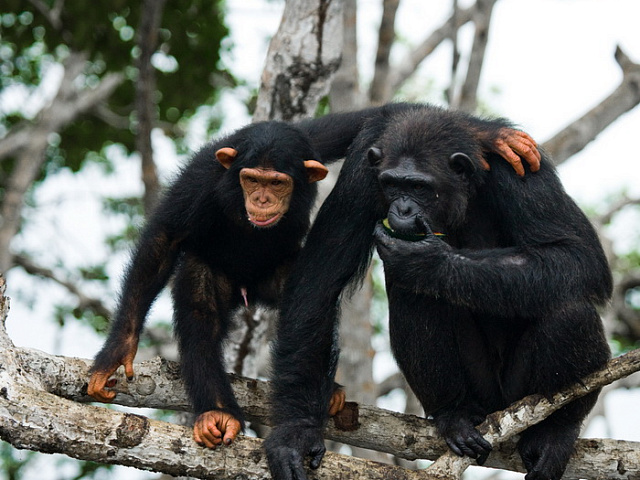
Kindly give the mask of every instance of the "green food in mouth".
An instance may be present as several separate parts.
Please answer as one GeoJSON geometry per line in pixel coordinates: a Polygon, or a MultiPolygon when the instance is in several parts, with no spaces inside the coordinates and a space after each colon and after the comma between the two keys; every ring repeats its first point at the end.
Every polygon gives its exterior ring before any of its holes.
{"type": "MultiPolygon", "coordinates": [[[[407,234],[400,233],[395,231],[390,225],[388,218],[386,218],[381,221],[382,225],[389,235],[395,238],[410,241],[418,241],[423,239],[427,236],[425,233],[407,234]]],[[[438,236],[446,236],[446,234],[438,232],[433,232],[433,235],[438,236]]]]}

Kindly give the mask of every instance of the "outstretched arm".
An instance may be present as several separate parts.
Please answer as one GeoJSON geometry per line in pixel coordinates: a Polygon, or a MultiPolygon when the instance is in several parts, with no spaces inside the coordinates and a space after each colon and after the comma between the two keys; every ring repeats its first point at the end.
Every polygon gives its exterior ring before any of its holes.
{"type": "MultiPolygon", "coordinates": [[[[404,103],[392,103],[379,107],[373,107],[351,112],[330,114],[319,118],[304,120],[298,123],[299,127],[309,135],[323,162],[330,163],[345,157],[349,148],[366,123],[371,121],[384,122],[390,116],[405,111],[417,108],[431,107],[428,105],[404,103]]],[[[476,132],[478,141],[486,152],[497,154],[509,163],[519,176],[523,176],[525,171],[522,161],[524,159],[532,172],[538,171],[540,167],[541,155],[533,138],[524,132],[507,126],[505,121],[485,120],[475,117],[465,115],[471,129],[476,132]]],[[[485,163],[485,169],[490,169],[489,163],[485,163]]]]}
{"type": "Polygon", "coordinates": [[[323,163],[330,163],[346,157],[350,147],[363,128],[366,123],[372,120],[381,121],[394,113],[419,107],[419,104],[399,103],[392,103],[382,106],[374,107],[348,112],[333,113],[317,118],[301,120],[297,125],[311,138],[313,146],[318,152],[323,163]]]}
{"type": "Polygon", "coordinates": [[[103,347],[96,357],[91,370],[92,374],[88,385],[88,394],[103,402],[111,402],[117,394],[107,388],[115,385],[108,379],[113,375],[120,365],[124,365],[126,377],[133,378],[133,361],[137,351],[139,336],[149,308],[166,283],[173,270],[177,256],[179,243],[168,235],[167,231],[156,226],[149,226],[144,233],[125,276],[117,312],[112,324],[109,335],[103,347]]]}

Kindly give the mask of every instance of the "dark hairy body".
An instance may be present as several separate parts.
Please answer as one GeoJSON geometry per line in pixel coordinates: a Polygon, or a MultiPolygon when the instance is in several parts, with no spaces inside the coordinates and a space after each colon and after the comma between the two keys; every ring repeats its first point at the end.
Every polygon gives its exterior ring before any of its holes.
{"type": "MultiPolygon", "coordinates": [[[[310,455],[312,468],[317,467],[323,455],[322,430],[326,418],[324,402],[305,403],[302,398],[326,398],[335,370],[337,351],[333,334],[338,318],[337,303],[341,292],[364,272],[375,244],[383,261],[389,299],[391,343],[396,360],[427,413],[433,416],[438,429],[454,452],[484,461],[491,448],[474,427],[487,415],[530,393],[551,394],[605,364],[610,355],[596,306],[605,302],[611,293],[611,276],[602,248],[589,221],[564,191],[553,168],[544,155],[539,172],[516,176],[505,163],[494,161],[494,154],[478,143],[469,116],[445,110],[416,108],[370,119],[356,139],[334,191],[322,207],[288,283],[276,343],[273,374],[276,427],[267,441],[267,452],[274,479],[306,479],[301,459],[310,455]],[[487,159],[491,165],[490,172],[481,167],[487,159]],[[386,227],[379,221],[389,219],[386,227]]],[[[595,393],[574,402],[522,434],[518,447],[530,480],[561,478],[582,422],[597,398],[595,393]]],[[[486,121],[497,130],[510,126],[505,120],[486,121]]]]}
{"type": "MultiPolygon", "coordinates": [[[[134,377],[133,361],[137,351],[139,337],[149,309],[159,293],[173,276],[174,323],[181,356],[182,375],[195,413],[194,439],[209,448],[230,443],[244,426],[244,416],[233,394],[225,370],[222,346],[231,325],[233,311],[248,304],[260,304],[275,308],[279,306],[286,278],[295,262],[310,224],[310,213],[316,194],[316,182],[327,174],[323,164],[342,158],[367,121],[376,115],[412,109],[410,104],[397,104],[319,118],[293,124],[266,122],[251,125],[213,142],[196,154],[177,177],[146,224],[125,275],[117,310],[108,338],[94,361],[87,392],[98,400],[108,402],[115,397],[111,375],[123,364],[127,377],[134,377]]],[[[514,151],[531,152],[532,141],[526,134],[509,129],[484,129],[483,122],[478,122],[477,140],[522,168],[514,151]]],[[[332,384],[323,415],[336,412],[344,402],[344,394],[332,384]]]]}

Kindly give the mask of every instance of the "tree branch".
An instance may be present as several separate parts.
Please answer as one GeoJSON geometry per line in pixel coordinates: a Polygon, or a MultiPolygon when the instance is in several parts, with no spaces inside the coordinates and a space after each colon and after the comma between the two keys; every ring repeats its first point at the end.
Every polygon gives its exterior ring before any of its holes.
{"type": "Polygon", "coordinates": [[[476,8],[473,17],[475,30],[473,42],[469,58],[465,79],[460,90],[460,94],[453,106],[462,110],[473,113],[476,109],[477,105],[477,95],[483,63],[485,58],[485,53],[489,38],[489,32],[493,9],[497,0],[476,0],[476,8]]]}
{"type": "Polygon", "coordinates": [[[75,283],[59,277],[53,270],[43,267],[37,265],[28,258],[22,255],[17,255],[13,257],[14,264],[21,267],[29,274],[52,280],[65,288],[78,298],[78,308],[83,309],[88,309],[105,318],[111,318],[112,312],[100,299],[88,296],[81,291],[75,283]]]}
{"type": "MultiPolygon", "coordinates": [[[[339,430],[331,421],[325,434],[325,438],[360,447],[391,453],[399,457],[411,460],[421,458],[435,460],[448,451],[445,443],[438,435],[432,422],[420,417],[392,412],[366,405],[358,405],[357,410],[357,428],[352,431],[339,430]]],[[[119,393],[115,399],[117,404],[133,407],[166,409],[188,411],[189,406],[180,377],[178,364],[159,359],[135,364],[136,378],[129,383],[122,372],[118,372],[116,389],[119,393]]],[[[40,377],[44,391],[80,402],[93,401],[86,394],[89,360],[59,357],[32,350],[16,350],[21,370],[30,377],[40,377]]],[[[572,478],[596,479],[599,474],[608,478],[628,478],[617,471],[618,459],[624,463],[626,472],[640,472],[640,443],[609,440],[581,440],[577,444],[576,452],[566,472],[572,478]]],[[[261,424],[269,424],[268,383],[231,375],[236,397],[250,419],[261,424]]],[[[486,466],[524,472],[515,449],[515,442],[506,442],[494,446],[494,450],[487,461],[486,466]]],[[[635,351],[636,358],[616,359],[607,373],[610,381],[634,369],[640,369],[638,358],[640,351],[635,351]],[[631,368],[617,374],[621,364],[631,363],[631,368]]],[[[528,397],[524,407],[533,405],[539,399],[528,397]]],[[[520,414],[510,407],[510,419],[520,414]]],[[[544,415],[544,410],[532,407],[536,414],[544,415]]]]}
{"type": "Polygon", "coordinates": [[[543,147],[551,156],[556,166],[560,164],[582,149],[599,135],[602,131],[623,114],[640,104],[640,64],[633,63],[620,47],[616,48],[615,57],[622,70],[623,76],[621,84],[605,99],[598,105],[566,127],[552,138],[544,143],[543,147]]]}
{"type": "MultiPolygon", "coordinates": [[[[187,475],[199,478],[232,478],[240,472],[249,479],[266,477],[266,467],[258,440],[242,437],[232,446],[212,452],[203,449],[190,440],[191,432],[186,428],[94,406],[84,406],[71,400],[90,401],[86,391],[90,361],[49,355],[40,351],[15,348],[6,334],[4,323],[8,309],[8,298],[0,296],[0,437],[17,447],[52,453],[59,452],[77,458],[105,463],[115,463],[177,475],[187,475]]],[[[444,454],[445,460],[460,464],[447,450],[431,422],[419,417],[391,412],[364,405],[352,405],[347,409],[351,422],[349,432],[331,425],[327,429],[326,438],[357,446],[376,449],[409,459],[422,458],[435,459],[444,454]]],[[[522,430],[578,396],[640,369],[640,349],[611,361],[604,370],[585,378],[584,382],[554,396],[551,403],[539,396],[530,396],[502,411],[489,416],[483,427],[494,444],[522,430]]],[[[136,378],[128,383],[120,371],[116,376],[117,403],[131,406],[185,410],[189,409],[177,363],[157,360],[136,364],[136,378]]],[[[567,470],[567,477],[591,479],[601,478],[622,479],[640,475],[640,443],[608,440],[580,440],[567,470]]],[[[310,478],[327,478],[339,471],[343,478],[389,478],[408,479],[421,478],[425,474],[328,453],[322,467],[310,478]]],[[[267,382],[232,376],[236,396],[252,421],[268,424],[267,382]]],[[[487,462],[488,466],[523,471],[514,451],[515,442],[507,442],[495,447],[487,462]]],[[[0,295],[4,294],[4,280],[0,276],[0,295]]],[[[426,473],[433,476],[438,470],[431,467],[426,473]]]]}
{"type": "Polygon", "coordinates": [[[376,53],[374,76],[371,83],[369,91],[369,99],[371,104],[375,105],[382,104],[390,100],[393,93],[390,89],[390,85],[388,79],[390,71],[389,59],[392,45],[395,39],[395,30],[394,26],[397,11],[400,1],[398,0],[383,0],[383,11],[378,38],[378,45],[376,53]]]}
{"type": "Polygon", "coordinates": [[[359,72],[357,58],[358,49],[357,38],[357,0],[344,0],[343,25],[343,41],[342,56],[340,66],[336,72],[331,83],[329,98],[331,112],[350,111],[359,109],[364,106],[364,100],[359,85],[359,72]]]}
{"type": "Polygon", "coordinates": [[[142,179],[145,189],[143,200],[145,212],[149,213],[157,202],[160,192],[160,184],[154,159],[151,137],[152,130],[155,125],[157,116],[154,95],[156,88],[155,70],[151,63],[151,58],[156,49],[158,41],[158,33],[166,0],[143,0],[141,8],[141,16],[137,34],[137,45],[140,50],[140,54],[137,60],[138,76],[135,86],[136,93],[135,104],[137,116],[136,133],[136,148],[141,158],[142,179]]]}
{"type": "Polygon", "coordinates": [[[339,67],[342,43],[343,0],[318,0],[303,2],[287,0],[278,31],[271,41],[267,55],[267,61],[262,75],[259,95],[253,121],[272,120],[281,120],[290,121],[312,116],[320,99],[327,94],[332,76],[339,67]]]}
{"type": "Polygon", "coordinates": [[[65,62],[65,72],[57,93],[50,105],[42,110],[34,123],[10,132],[4,139],[0,140],[0,160],[10,156],[16,156],[16,163],[7,181],[5,193],[0,210],[2,220],[0,228],[0,272],[6,272],[11,266],[10,243],[20,226],[24,196],[39,174],[46,158],[45,154],[50,133],[60,131],[79,116],[110,96],[123,79],[122,75],[116,74],[106,75],[95,89],[77,90],[75,79],[83,72],[87,56],[79,53],[72,53],[65,62]]]}
{"type": "Polygon", "coordinates": [[[474,5],[468,8],[458,10],[455,15],[455,18],[449,17],[439,28],[435,30],[419,45],[412,50],[397,66],[393,68],[390,77],[390,92],[397,92],[405,81],[412,75],[423,60],[428,56],[444,41],[452,37],[459,28],[471,20],[476,7],[474,5]]]}
{"type": "MultiPolygon", "coordinates": [[[[512,437],[543,420],[555,411],[579,397],[595,391],[617,380],[640,370],[640,348],[622,356],[612,359],[605,368],[586,377],[579,383],[573,385],[554,395],[551,399],[547,399],[541,395],[531,395],[513,404],[506,409],[489,415],[483,423],[477,427],[487,441],[494,445],[512,437]]],[[[447,450],[429,469],[430,473],[426,478],[438,479],[442,478],[451,479],[460,478],[465,469],[474,462],[470,457],[459,457],[447,450]]]]}

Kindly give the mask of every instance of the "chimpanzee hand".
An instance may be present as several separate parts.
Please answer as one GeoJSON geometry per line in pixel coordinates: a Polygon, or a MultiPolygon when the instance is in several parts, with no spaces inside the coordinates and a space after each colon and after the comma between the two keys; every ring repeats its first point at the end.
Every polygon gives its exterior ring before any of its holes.
{"type": "MultiPolygon", "coordinates": [[[[497,153],[510,163],[519,176],[524,176],[525,173],[520,156],[525,159],[529,165],[532,172],[538,171],[540,167],[541,155],[537,148],[537,144],[527,133],[517,130],[509,128],[501,128],[499,132],[499,138],[495,140],[493,146],[497,153]]],[[[489,165],[487,163],[484,168],[489,169],[489,165]]]]}
{"type": "Polygon", "coordinates": [[[92,374],[88,384],[87,393],[99,401],[107,403],[112,402],[116,395],[116,392],[107,388],[113,388],[116,384],[116,380],[110,378],[122,364],[124,365],[126,378],[131,380],[134,376],[133,362],[137,351],[138,343],[137,337],[131,335],[127,340],[120,343],[117,351],[101,352],[92,368],[92,374]]]}
{"type": "Polygon", "coordinates": [[[274,428],[265,442],[265,447],[269,466],[273,480],[307,480],[303,463],[305,457],[310,456],[310,466],[313,470],[318,468],[326,450],[321,428],[297,425],[281,425],[274,428]]]}
{"type": "Polygon", "coordinates": [[[426,287],[425,278],[425,273],[442,265],[447,259],[451,250],[450,246],[433,234],[428,225],[424,226],[426,233],[421,240],[414,241],[404,240],[393,236],[379,223],[374,230],[374,237],[378,253],[384,264],[385,273],[399,285],[414,289],[416,283],[426,287]]]}
{"type": "Polygon", "coordinates": [[[242,423],[229,413],[218,410],[211,410],[201,414],[196,418],[193,429],[194,435],[194,439],[198,444],[203,445],[208,448],[214,449],[222,443],[226,445],[230,445],[242,429],[242,423]]]}

